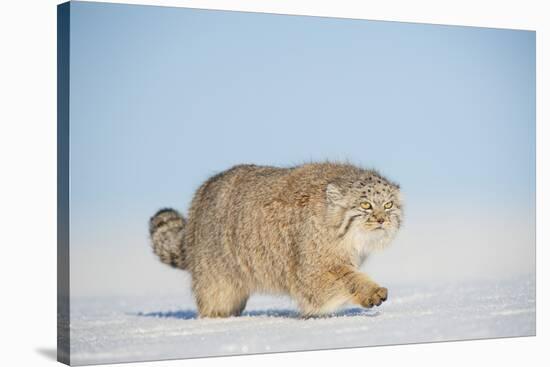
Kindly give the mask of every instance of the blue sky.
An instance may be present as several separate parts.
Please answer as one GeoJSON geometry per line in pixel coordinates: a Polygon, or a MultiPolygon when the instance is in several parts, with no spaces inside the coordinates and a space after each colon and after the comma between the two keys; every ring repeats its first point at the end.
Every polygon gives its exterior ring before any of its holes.
{"type": "Polygon", "coordinates": [[[481,259],[472,266],[472,275],[502,276],[524,272],[534,266],[535,154],[535,33],[526,31],[188,9],[75,2],[71,4],[71,249],[74,285],[81,293],[130,288],[128,274],[138,269],[168,281],[175,275],[155,262],[147,246],[147,219],[157,209],[168,205],[185,212],[195,189],[210,175],[240,162],[287,166],[313,160],[348,160],[356,164],[376,168],[401,185],[407,199],[406,228],[389,254],[379,260],[379,273],[399,282],[399,272],[385,269],[384,262],[403,269],[402,255],[409,253],[410,274],[426,260],[419,254],[441,256],[441,271],[460,253],[477,253],[481,259]],[[100,268],[105,281],[93,279],[100,268]],[[464,238],[465,243],[453,244],[452,238],[464,238]],[[503,260],[494,265],[495,250],[503,260]]]}

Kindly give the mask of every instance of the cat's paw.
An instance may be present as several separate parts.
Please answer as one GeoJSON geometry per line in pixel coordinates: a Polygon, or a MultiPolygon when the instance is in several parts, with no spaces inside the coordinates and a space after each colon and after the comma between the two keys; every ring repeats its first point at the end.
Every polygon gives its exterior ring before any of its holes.
{"type": "Polygon", "coordinates": [[[387,288],[383,287],[377,286],[370,288],[368,294],[364,298],[361,303],[362,307],[370,308],[374,306],[378,306],[387,299],[388,293],[387,288]]]}

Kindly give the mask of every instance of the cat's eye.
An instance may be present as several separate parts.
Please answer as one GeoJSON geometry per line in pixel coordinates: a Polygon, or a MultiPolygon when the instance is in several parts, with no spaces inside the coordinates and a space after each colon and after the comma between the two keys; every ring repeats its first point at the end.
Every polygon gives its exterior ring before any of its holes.
{"type": "Polygon", "coordinates": [[[362,209],[366,209],[367,210],[372,208],[372,205],[368,202],[361,202],[360,206],[361,206],[362,209]]]}
{"type": "Polygon", "coordinates": [[[393,206],[393,202],[391,201],[386,203],[385,202],[384,207],[386,209],[391,209],[393,206]]]}

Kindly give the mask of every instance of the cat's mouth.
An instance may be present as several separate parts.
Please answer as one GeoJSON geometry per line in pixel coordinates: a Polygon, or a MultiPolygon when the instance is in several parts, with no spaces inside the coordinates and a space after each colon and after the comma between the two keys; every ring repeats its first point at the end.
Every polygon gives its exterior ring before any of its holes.
{"type": "Polygon", "coordinates": [[[376,231],[385,230],[384,226],[381,224],[377,224],[379,225],[368,225],[367,228],[371,231],[376,231]]]}

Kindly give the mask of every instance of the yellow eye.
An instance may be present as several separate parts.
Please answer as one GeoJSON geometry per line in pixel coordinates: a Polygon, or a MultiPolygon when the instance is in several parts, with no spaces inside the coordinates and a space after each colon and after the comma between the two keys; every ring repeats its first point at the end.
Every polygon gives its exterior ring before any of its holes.
{"type": "Polygon", "coordinates": [[[391,201],[386,203],[385,203],[384,207],[385,209],[389,209],[393,207],[393,202],[391,201]]]}
{"type": "Polygon", "coordinates": [[[371,209],[372,207],[372,205],[368,202],[363,202],[360,204],[361,208],[366,209],[371,209]]]}

